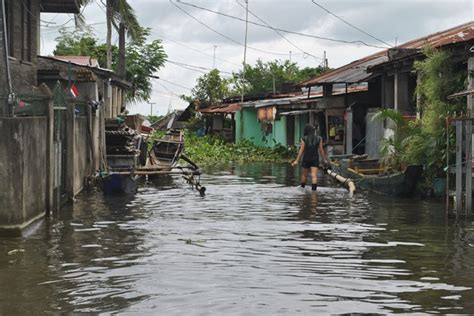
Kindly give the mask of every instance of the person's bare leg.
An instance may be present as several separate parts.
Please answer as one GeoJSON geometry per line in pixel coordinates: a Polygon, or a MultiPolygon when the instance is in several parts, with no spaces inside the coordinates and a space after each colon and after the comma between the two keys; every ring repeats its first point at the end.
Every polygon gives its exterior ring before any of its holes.
{"type": "Polygon", "coordinates": [[[311,172],[312,186],[312,190],[315,191],[317,190],[317,180],[318,182],[317,176],[318,168],[316,167],[311,167],[311,172]]]}
{"type": "Polygon", "coordinates": [[[304,188],[306,183],[309,171],[309,169],[307,168],[303,168],[303,171],[301,181],[301,187],[303,187],[304,188]]]}

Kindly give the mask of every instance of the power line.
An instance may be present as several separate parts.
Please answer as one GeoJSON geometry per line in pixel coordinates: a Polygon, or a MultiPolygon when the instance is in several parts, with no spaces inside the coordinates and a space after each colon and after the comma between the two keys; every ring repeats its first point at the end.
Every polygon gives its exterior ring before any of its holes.
{"type": "Polygon", "coordinates": [[[181,64],[175,63],[168,61],[167,62],[169,63],[180,67],[185,69],[197,72],[203,74],[207,74],[207,72],[202,70],[195,69],[181,64]]]}
{"type": "Polygon", "coordinates": [[[167,87],[163,84],[159,82],[155,82],[162,87],[167,91],[168,91],[169,95],[179,97],[177,98],[181,98],[181,95],[178,94],[174,92],[167,87]]]}
{"type": "MultiPolygon", "coordinates": [[[[350,41],[346,40],[330,38],[303,33],[270,26],[252,21],[248,21],[248,23],[265,28],[266,28],[287,33],[301,36],[316,39],[347,44],[358,44],[370,47],[386,49],[387,48],[375,45],[368,44],[361,40],[350,41]]],[[[236,20],[240,21],[245,22],[245,19],[209,9],[197,5],[179,1],[180,4],[193,7],[197,9],[205,11],[230,18],[236,20]]],[[[170,0],[170,2],[181,10],[184,11],[184,10],[175,4],[170,0]]],[[[204,24],[197,19],[193,17],[197,21],[202,24],[204,24]]],[[[219,34],[222,36],[222,34],[218,33],[219,34]]],[[[186,12],[188,15],[190,14],[186,12]]],[[[218,31],[212,30],[216,32],[218,31]]]]}
{"type": "Polygon", "coordinates": [[[347,25],[370,37],[390,47],[392,47],[393,46],[384,41],[372,35],[356,26],[343,19],[343,18],[337,15],[330,11],[326,8],[320,4],[315,1],[316,0],[311,0],[313,4],[314,4],[329,14],[333,16],[341,21],[347,25]]]}
{"type": "Polygon", "coordinates": [[[187,90],[191,90],[193,89],[188,87],[175,83],[170,81],[162,78],[159,78],[159,80],[163,81],[169,84],[182,88],[187,90]]]}
{"type": "MultiPolygon", "coordinates": [[[[300,51],[305,55],[307,55],[319,60],[323,60],[322,59],[321,57],[318,57],[307,52],[302,49],[295,44],[284,36],[280,31],[276,30],[274,30],[276,34],[277,34],[281,37],[291,45],[300,51]]],[[[249,13],[263,23],[273,29],[273,27],[267,22],[258,16],[250,10],[248,10],[249,13]]],[[[237,4],[243,8],[246,9],[246,7],[237,0],[236,0],[237,4]]]]}
{"type": "MultiPolygon", "coordinates": [[[[236,40],[235,40],[220,32],[211,27],[198,19],[180,7],[171,0],[170,1],[170,3],[186,15],[205,27],[206,28],[226,39],[236,44],[241,46],[245,46],[244,44],[236,40]]],[[[246,46],[250,49],[263,53],[271,55],[283,55],[287,56],[289,54],[285,53],[271,52],[263,50],[249,46],[246,46]]],[[[178,3],[184,4],[186,4],[182,2],[178,3]]]]}
{"type": "MultiPolygon", "coordinates": [[[[214,58],[214,56],[210,54],[208,54],[204,52],[187,45],[177,41],[169,39],[170,38],[165,38],[161,36],[160,37],[162,38],[167,41],[168,41],[172,42],[189,49],[196,52],[203,54],[207,56],[212,57],[214,58]]],[[[235,66],[240,67],[241,65],[225,60],[216,56],[215,57],[215,59],[235,66]]]]}
{"type": "MultiPolygon", "coordinates": [[[[177,64],[182,65],[189,67],[198,69],[208,71],[212,71],[213,69],[201,66],[197,66],[184,63],[170,60],[167,60],[167,62],[169,62],[173,64],[177,64]]],[[[219,70],[219,72],[231,75],[233,74],[230,72],[219,70]]]]}

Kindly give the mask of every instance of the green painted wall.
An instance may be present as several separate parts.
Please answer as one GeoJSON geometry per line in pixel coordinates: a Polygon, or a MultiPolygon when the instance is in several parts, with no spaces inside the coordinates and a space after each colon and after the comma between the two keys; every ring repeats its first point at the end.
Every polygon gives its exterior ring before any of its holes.
{"type": "Polygon", "coordinates": [[[305,125],[309,123],[309,115],[307,114],[303,114],[301,115],[296,115],[295,118],[295,129],[294,142],[295,144],[299,144],[304,134],[304,129],[305,125]]]}
{"type": "MultiPolygon", "coordinates": [[[[287,117],[282,116],[277,120],[272,123],[272,132],[266,135],[265,136],[261,128],[261,124],[257,118],[257,113],[256,109],[246,108],[238,112],[235,117],[236,123],[236,140],[237,142],[243,139],[246,139],[259,146],[269,147],[273,147],[278,145],[287,146],[287,117]]],[[[303,115],[299,115],[295,117],[295,133],[294,138],[295,144],[299,144],[303,135],[304,127],[309,121],[309,117],[308,113],[303,115]]]]}
{"type": "Polygon", "coordinates": [[[275,145],[279,144],[286,147],[287,145],[287,137],[286,139],[287,131],[287,117],[283,115],[280,119],[273,122],[273,137],[275,141],[275,145]]]}

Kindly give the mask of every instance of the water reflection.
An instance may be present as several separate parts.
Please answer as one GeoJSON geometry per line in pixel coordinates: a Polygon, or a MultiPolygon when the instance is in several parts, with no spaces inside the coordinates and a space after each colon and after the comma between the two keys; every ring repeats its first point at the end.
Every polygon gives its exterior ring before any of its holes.
{"type": "Polygon", "coordinates": [[[398,200],[360,193],[353,198],[323,177],[317,192],[297,187],[300,171],[287,165],[269,164],[256,164],[207,170],[202,182],[208,189],[206,197],[202,198],[178,177],[154,180],[144,184],[135,197],[105,197],[98,193],[81,196],[76,203],[45,221],[39,230],[27,239],[0,239],[0,249],[4,254],[0,260],[0,314],[28,314],[87,312],[126,312],[140,314],[277,314],[430,312],[453,313],[474,311],[473,293],[470,287],[474,280],[473,228],[445,221],[443,207],[438,204],[411,200],[398,200]]]}

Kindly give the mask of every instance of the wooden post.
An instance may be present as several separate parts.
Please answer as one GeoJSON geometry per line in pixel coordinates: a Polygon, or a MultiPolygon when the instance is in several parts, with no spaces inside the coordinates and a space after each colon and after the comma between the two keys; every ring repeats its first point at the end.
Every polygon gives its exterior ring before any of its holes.
{"type": "Polygon", "coordinates": [[[472,164],[473,166],[472,157],[472,121],[466,121],[465,132],[466,132],[465,137],[465,193],[466,197],[465,198],[465,202],[466,216],[470,216],[472,212],[472,164]]]}
{"type": "Polygon", "coordinates": [[[462,207],[462,178],[463,174],[462,151],[462,138],[463,134],[462,127],[462,121],[457,120],[455,124],[456,128],[456,169],[455,167],[456,173],[456,179],[455,183],[456,187],[456,213],[459,217],[462,207]]]}
{"type": "Polygon", "coordinates": [[[352,154],[353,148],[352,136],[353,134],[353,112],[351,108],[347,108],[346,111],[346,131],[345,136],[346,142],[346,146],[345,151],[346,149],[346,154],[352,154]]]}
{"type": "MultiPolygon", "coordinates": [[[[468,90],[473,89],[474,89],[474,81],[473,77],[469,74],[474,71],[474,57],[469,57],[468,62],[468,90]]],[[[474,95],[472,94],[468,94],[467,96],[467,100],[468,116],[473,116],[474,108],[474,95]]]]}
{"type": "Polygon", "coordinates": [[[66,139],[67,143],[66,174],[66,193],[70,199],[74,198],[74,184],[76,175],[75,174],[75,135],[76,131],[75,112],[75,107],[74,103],[69,100],[67,101],[66,120],[66,127],[65,129],[67,134],[66,139]]]}
{"type": "Polygon", "coordinates": [[[43,83],[40,88],[44,94],[48,96],[47,105],[47,137],[46,144],[47,142],[46,151],[46,211],[48,215],[53,211],[55,203],[54,202],[54,163],[55,165],[54,156],[54,105],[51,92],[49,88],[43,83]]]}

